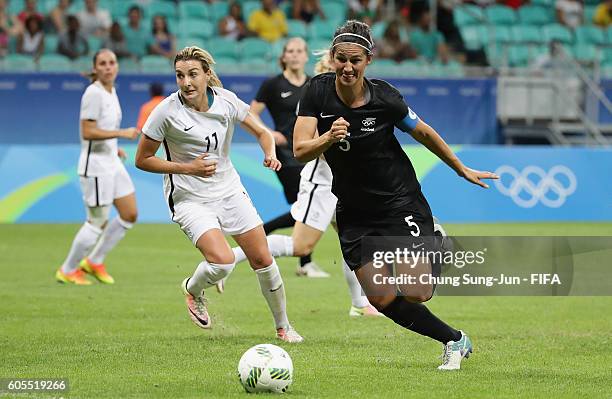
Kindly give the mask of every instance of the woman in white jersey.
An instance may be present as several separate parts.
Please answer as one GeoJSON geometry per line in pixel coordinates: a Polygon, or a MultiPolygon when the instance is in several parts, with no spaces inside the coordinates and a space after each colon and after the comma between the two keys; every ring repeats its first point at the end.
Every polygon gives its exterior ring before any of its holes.
{"type": "Polygon", "coordinates": [[[224,235],[229,234],[242,247],[258,277],[261,289],[273,315],[278,338],[287,342],[301,342],[302,338],[290,325],[287,318],[283,282],[277,266],[268,249],[262,223],[229,157],[230,146],[235,125],[241,123],[244,128],[256,137],[265,155],[264,166],[275,171],[282,167],[276,156],[272,133],[249,112],[249,106],[223,87],[213,69],[214,61],[209,53],[197,47],[186,47],[176,55],[174,63],[178,90],[162,101],[154,110],[145,124],[136,155],[136,166],[146,171],[164,174],[164,189],[172,217],[202,254],[204,258],[191,277],[185,279],[182,284],[190,317],[197,326],[205,329],[211,327],[211,320],[204,301],[204,290],[214,285],[230,273],[235,265],[234,255],[224,235]],[[155,157],[156,152],[162,143],[166,159],[155,157]]]}
{"type": "Polygon", "coordinates": [[[106,255],[124,236],[127,230],[133,226],[137,217],[137,210],[134,186],[121,160],[126,154],[118,147],[117,138],[136,139],[138,132],[136,128],[120,129],[122,114],[118,98],[114,86],[118,71],[117,59],[114,53],[107,49],[101,49],[93,57],[92,81],[81,98],[80,122],[81,152],[78,165],[81,188],[87,212],[87,220],[75,237],[68,255],[61,267],[56,271],[56,279],[60,282],[81,285],[88,285],[92,282],[86,279],[85,273],[89,273],[103,283],[111,284],[115,281],[107,272],[103,262],[106,255]],[[115,206],[119,215],[107,224],[111,205],[115,206]]]}

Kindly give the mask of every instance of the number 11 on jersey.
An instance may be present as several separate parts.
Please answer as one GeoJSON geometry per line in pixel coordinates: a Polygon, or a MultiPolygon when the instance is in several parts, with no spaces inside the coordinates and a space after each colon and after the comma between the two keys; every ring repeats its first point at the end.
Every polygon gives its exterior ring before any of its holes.
{"type": "MultiPolygon", "coordinates": [[[[213,138],[214,136],[215,144],[213,150],[214,151],[216,151],[218,147],[218,141],[217,134],[215,131],[212,135],[213,138]]],[[[211,143],[210,136],[208,136],[205,138],[207,145],[206,152],[209,152],[211,143]]]]}

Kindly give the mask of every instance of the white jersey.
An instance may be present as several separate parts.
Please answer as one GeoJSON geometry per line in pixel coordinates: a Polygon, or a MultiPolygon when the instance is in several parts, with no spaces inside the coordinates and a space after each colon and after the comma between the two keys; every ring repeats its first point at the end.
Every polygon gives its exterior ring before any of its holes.
{"type": "MultiPolygon", "coordinates": [[[[121,109],[115,89],[114,87],[110,93],[97,81],[88,86],[81,99],[80,114],[79,120],[90,120],[96,121],[98,129],[110,131],[118,130],[120,126],[122,117],[121,109]]],[[[118,149],[117,138],[101,140],[87,140],[83,139],[83,132],[80,130],[81,144],[81,150],[78,167],[78,174],[85,177],[106,175],[114,173],[121,164],[121,160],[118,156],[118,149]]]]}
{"type": "Polygon", "coordinates": [[[229,157],[230,147],[235,125],[245,119],[250,107],[230,91],[222,88],[214,87],[214,102],[207,112],[199,112],[185,105],[181,96],[176,92],[164,99],[152,112],[142,130],[144,134],[154,140],[162,142],[167,160],[180,163],[188,163],[204,153],[209,153],[207,160],[218,160],[215,175],[205,178],[188,175],[164,175],[164,191],[172,209],[174,203],[185,201],[210,202],[224,198],[243,188],[240,179],[229,157]]]}
{"type": "Polygon", "coordinates": [[[321,156],[314,160],[308,162],[304,167],[301,172],[301,180],[310,182],[314,184],[327,185],[332,185],[333,176],[330,168],[323,156],[321,156]]]}

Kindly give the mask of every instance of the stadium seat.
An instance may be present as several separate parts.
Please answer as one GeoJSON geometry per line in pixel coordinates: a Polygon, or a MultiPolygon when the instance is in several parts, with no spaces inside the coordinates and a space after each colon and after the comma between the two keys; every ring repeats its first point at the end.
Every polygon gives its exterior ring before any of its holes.
{"type": "Polygon", "coordinates": [[[482,25],[474,25],[470,26],[465,26],[460,29],[460,32],[465,44],[466,48],[469,50],[476,50],[480,49],[485,46],[488,42],[488,33],[486,28],[482,25]]]}
{"type": "Polygon", "coordinates": [[[605,34],[608,44],[611,44],[612,42],[612,25],[605,30],[605,34]]]}
{"type": "Polygon", "coordinates": [[[576,43],[572,50],[574,56],[576,60],[582,63],[593,63],[601,59],[601,55],[595,46],[591,44],[581,43],[576,43]]]}
{"type": "Polygon", "coordinates": [[[44,36],[44,53],[47,54],[53,54],[57,53],[58,41],[59,41],[57,35],[48,34],[44,36]]]}
{"type": "Polygon", "coordinates": [[[482,8],[474,5],[463,5],[454,9],[453,15],[455,23],[458,27],[461,27],[469,25],[475,25],[484,23],[484,14],[482,8]]]}
{"type": "Polygon", "coordinates": [[[577,43],[593,44],[600,45],[606,45],[610,43],[606,41],[605,32],[600,28],[596,26],[590,25],[583,25],[578,27],[574,31],[577,43]]]}
{"type": "Polygon", "coordinates": [[[243,72],[241,65],[235,58],[216,58],[215,71],[220,78],[223,79],[223,75],[230,74],[239,74],[243,72]]]}
{"type": "MultiPolygon", "coordinates": [[[[86,73],[92,70],[92,58],[88,56],[82,56],[73,61],[72,62],[72,71],[76,72],[77,73],[86,73]]],[[[122,70],[121,65],[121,61],[120,64],[120,70],[122,70]]]]}
{"type": "Polygon", "coordinates": [[[325,50],[329,49],[330,44],[330,40],[322,39],[312,39],[308,41],[308,47],[310,52],[314,51],[318,51],[325,50]]]}
{"type": "Polygon", "coordinates": [[[212,21],[217,22],[229,13],[229,3],[224,1],[216,1],[209,5],[209,17],[212,21]]]}
{"type": "Polygon", "coordinates": [[[528,46],[522,45],[513,45],[508,48],[508,62],[509,66],[516,67],[523,67],[527,66],[530,56],[530,50],[528,46]]]}
{"type": "Polygon", "coordinates": [[[139,6],[143,12],[143,19],[149,19],[150,14],[148,12],[148,7],[144,7],[140,6],[137,2],[129,1],[114,1],[109,9],[109,10],[114,21],[115,20],[121,17],[127,17],[129,9],[133,6],[139,6]]]}
{"type": "Polygon", "coordinates": [[[240,55],[242,60],[249,62],[255,59],[260,59],[269,60],[271,56],[272,49],[270,43],[264,40],[257,38],[246,38],[240,42],[240,55]]]}
{"type": "Polygon", "coordinates": [[[216,37],[215,39],[209,40],[207,50],[212,54],[214,58],[229,58],[237,60],[239,51],[238,48],[240,42],[235,41],[235,40],[216,37]]]}
{"type": "Polygon", "coordinates": [[[547,7],[547,8],[551,7],[555,8],[554,7],[555,0],[533,0],[530,2],[534,5],[537,5],[547,7]]]}
{"type": "Polygon", "coordinates": [[[39,58],[38,63],[40,71],[49,72],[67,72],[72,71],[72,62],[66,57],[62,55],[56,54],[44,54],[39,58]]]}
{"type": "Polygon", "coordinates": [[[371,28],[371,32],[372,36],[375,40],[378,40],[382,38],[387,27],[387,22],[385,21],[380,21],[375,23],[374,23],[371,28]]]}
{"type": "Polygon", "coordinates": [[[506,6],[500,5],[491,5],[485,9],[485,15],[489,23],[493,24],[502,25],[511,25],[516,23],[516,15],[515,11],[511,8],[506,6]]]}
{"type": "Polygon", "coordinates": [[[178,27],[178,37],[199,37],[203,39],[207,39],[213,36],[214,28],[211,22],[206,20],[198,19],[182,19],[178,27]]]}
{"type": "Polygon", "coordinates": [[[459,62],[451,60],[446,64],[436,62],[432,63],[430,67],[425,69],[429,69],[430,71],[427,75],[432,77],[449,78],[455,78],[464,76],[464,72],[463,67],[459,62]]]}
{"type": "Polygon", "coordinates": [[[89,47],[89,53],[93,55],[93,54],[101,48],[102,44],[102,39],[99,38],[94,36],[89,36],[87,39],[89,47]]]}
{"type": "Polygon", "coordinates": [[[8,13],[10,15],[16,15],[20,13],[24,8],[24,0],[10,0],[12,1],[7,1],[8,13]]]}
{"type": "Polygon", "coordinates": [[[324,13],[328,19],[335,20],[345,20],[347,16],[347,8],[346,3],[336,2],[338,3],[332,2],[324,1],[320,3],[324,13]]]}
{"type": "Polygon", "coordinates": [[[293,37],[300,37],[305,38],[307,35],[307,29],[305,23],[299,20],[289,19],[288,21],[287,19],[288,31],[288,36],[293,37]]]}
{"type": "Polygon", "coordinates": [[[542,29],[543,36],[546,41],[551,41],[556,40],[560,42],[565,44],[569,44],[573,43],[573,37],[572,33],[569,29],[562,25],[554,23],[554,24],[545,25],[542,29]]]}
{"type": "Polygon", "coordinates": [[[179,35],[176,42],[177,50],[179,50],[186,47],[193,46],[197,46],[201,48],[206,49],[207,47],[207,42],[203,39],[199,37],[191,36],[186,37],[180,36],[179,35]]]}
{"type": "Polygon", "coordinates": [[[31,72],[36,70],[36,64],[31,56],[29,56],[18,54],[7,54],[4,59],[4,70],[8,72],[31,72]]]}
{"type": "Polygon", "coordinates": [[[131,58],[124,58],[119,60],[120,71],[122,72],[129,73],[139,73],[140,71],[140,65],[138,62],[131,58]]]}
{"type": "Polygon", "coordinates": [[[318,21],[314,21],[310,24],[309,29],[309,33],[310,31],[309,37],[313,39],[326,39],[331,40],[336,29],[337,25],[335,21],[327,20],[322,20],[318,21]]]}
{"type": "Polygon", "coordinates": [[[554,23],[551,13],[546,9],[540,6],[526,5],[518,8],[518,14],[520,23],[527,25],[537,25],[542,26],[550,23],[554,23]]]}
{"type": "Polygon", "coordinates": [[[499,25],[497,26],[490,26],[488,34],[489,34],[489,38],[493,39],[497,43],[502,43],[500,44],[508,43],[512,41],[511,30],[508,26],[499,25]]]}
{"type": "Polygon", "coordinates": [[[177,10],[175,5],[173,2],[159,1],[154,1],[146,6],[147,10],[149,16],[152,17],[156,15],[162,15],[169,19],[176,19],[178,15],[177,14],[177,10]]]}
{"type": "Polygon", "coordinates": [[[211,14],[210,7],[207,3],[200,1],[196,1],[190,0],[188,1],[181,1],[178,6],[179,15],[181,19],[197,18],[206,19],[211,19],[211,14]]]}
{"type": "Polygon", "coordinates": [[[242,9],[243,17],[246,23],[248,23],[249,18],[251,14],[252,13],[257,10],[261,8],[261,4],[260,1],[247,1],[242,4],[242,9]]]}
{"type": "Polygon", "coordinates": [[[538,26],[534,25],[516,25],[511,28],[513,40],[518,43],[543,43],[543,38],[541,32],[538,26]]]}
{"type": "Polygon", "coordinates": [[[602,56],[604,63],[609,64],[607,65],[612,65],[612,47],[606,47],[602,49],[603,52],[603,56],[602,56]]]}
{"type": "Polygon", "coordinates": [[[596,10],[596,6],[585,5],[583,15],[583,21],[584,25],[594,25],[593,18],[596,10]]]}
{"type": "Polygon", "coordinates": [[[141,71],[144,73],[170,73],[171,69],[170,61],[166,58],[161,56],[155,55],[147,55],[141,58],[141,71]]]}

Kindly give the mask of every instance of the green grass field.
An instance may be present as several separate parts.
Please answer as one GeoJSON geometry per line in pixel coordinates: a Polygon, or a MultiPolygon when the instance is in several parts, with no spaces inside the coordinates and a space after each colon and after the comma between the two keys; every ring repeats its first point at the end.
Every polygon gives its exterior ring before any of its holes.
{"type": "MultiPolygon", "coordinates": [[[[0,377],[68,378],[72,389],[62,397],[79,398],[202,398],[247,397],[237,379],[236,367],[241,354],[253,344],[275,343],[273,323],[251,269],[245,264],[238,265],[222,296],[213,291],[208,295],[214,327],[211,331],[199,330],[189,319],[179,287],[181,280],[192,272],[200,257],[176,225],[137,225],[107,260],[107,266],[118,282],[113,286],[76,287],[57,284],[52,277],[67,251],[78,225],[0,225],[0,377]]],[[[612,297],[434,297],[429,308],[451,324],[471,334],[475,351],[458,372],[437,372],[442,345],[400,328],[387,319],[349,319],[350,300],[342,274],[338,245],[334,234],[328,231],[315,253],[315,260],[333,275],[330,279],[308,280],[294,276],[295,258],[279,259],[286,286],[290,320],[307,341],[297,345],[283,345],[294,361],[295,376],[287,397],[414,398],[612,398],[612,297]]],[[[448,225],[448,233],[459,235],[612,235],[612,224],[499,224],[491,225],[448,225]]],[[[21,394],[14,397],[58,397],[58,394],[43,395],[21,394]]]]}

